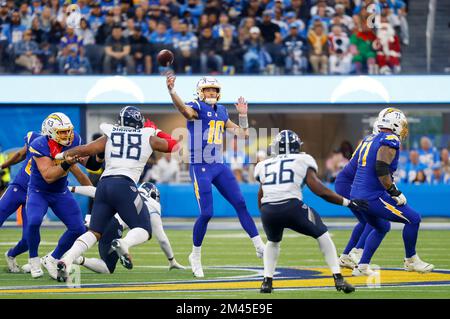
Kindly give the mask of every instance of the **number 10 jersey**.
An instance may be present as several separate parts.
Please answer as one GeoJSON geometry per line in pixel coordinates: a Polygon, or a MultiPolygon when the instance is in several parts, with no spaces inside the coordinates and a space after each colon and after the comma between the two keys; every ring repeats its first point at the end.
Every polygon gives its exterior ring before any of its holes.
{"type": "Polygon", "coordinates": [[[313,168],[317,173],[318,169],[317,164],[313,157],[305,153],[301,153],[297,154],[291,154],[279,155],[273,158],[267,159],[257,164],[254,173],[255,179],[261,183],[263,192],[261,203],[269,203],[282,201],[296,198],[302,201],[302,188],[304,185],[308,168],[313,168]]]}
{"type": "Polygon", "coordinates": [[[129,127],[125,127],[104,123],[99,126],[102,131],[108,138],[105,149],[105,170],[101,176],[120,175],[130,177],[136,183],[137,183],[153,150],[150,144],[150,137],[157,133],[154,129],[149,127],[140,129],[136,129],[129,127]]]}

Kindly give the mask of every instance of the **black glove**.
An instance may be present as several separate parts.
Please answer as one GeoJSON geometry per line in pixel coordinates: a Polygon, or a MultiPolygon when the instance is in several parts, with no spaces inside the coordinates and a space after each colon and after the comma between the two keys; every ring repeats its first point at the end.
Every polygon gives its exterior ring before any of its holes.
{"type": "Polygon", "coordinates": [[[390,188],[386,190],[391,197],[396,201],[399,206],[404,205],[407,203],[407,200],[404,194],[398,189],[394,183],[389,187],[390,188]]]}
{"type": "Polygon", "coordinates": [[[348,206],[350,209],[363,212],[367,211],[369,207],[368,202],[369,201],[365,200],[355,199],[356,200],[351,200],[348,206]]]}

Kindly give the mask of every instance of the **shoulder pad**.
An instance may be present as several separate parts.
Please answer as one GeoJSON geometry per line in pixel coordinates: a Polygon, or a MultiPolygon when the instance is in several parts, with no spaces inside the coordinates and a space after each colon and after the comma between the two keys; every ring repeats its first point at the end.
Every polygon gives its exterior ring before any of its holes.
{"type": "Polygon", "coordinates": [[[103,133],[109,137],[111,133],[113,126],[112,124],[107,123],[103,123],[101,124],[100,125],[100,129],[103,133]]]}
{"type": "Polygon", "coordinates": [[[380,143],[382,145],[384,145],[395,149],[399,149],[400,147],[400,139],[394,134],[387,134],[381,138],[380,143]]]}

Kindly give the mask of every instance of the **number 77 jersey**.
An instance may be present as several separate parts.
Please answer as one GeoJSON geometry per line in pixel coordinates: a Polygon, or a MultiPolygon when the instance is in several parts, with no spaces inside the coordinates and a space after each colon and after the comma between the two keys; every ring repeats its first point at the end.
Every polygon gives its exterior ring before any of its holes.
{"type": "Polygon", "coordinates": [[[149,127],[138,129],[130,127],[119,126],[104,123],[99,126],[101,130],[108,138],[105,149],[105,170],[102,176],[120,175],[130,177],[136,183],[137,183],[153,150],[150,144],[150,137],[156,134],[155,130],[149,127]]]}
{"type": "Polygon", "coordinates": [[[384,132],[382,132],[376,135],[369,135],[364,138],[359,147],[353,156],[357,158],[357,168],[351,191],[351,198],[353,199],[357,198],[371,200],[380,197],[386,190],[379,180],[376,173],[376,164],[377,154],[380,147],[385,146],[398,150],[389,168],[391,175],[396,171],[398,165],[400,142],[399,138],[395,134],[384,132]]]}
{"type": "Polygon", "coordinates": [[[305,153],[301,153],[297,154],[289,154],[279,155],[273,158],[270,158],[258,163],[255,168],[254,175],[256,180],[260,182],[263,190],[263,196],[260,203],[278,202],[289,199],[294,199],[296,198],[302,201],[302,188],[305,183],[305,180],[308,168],[313,168],[317,173],[318,169],[317,164],[313,157],[305,153]]]}

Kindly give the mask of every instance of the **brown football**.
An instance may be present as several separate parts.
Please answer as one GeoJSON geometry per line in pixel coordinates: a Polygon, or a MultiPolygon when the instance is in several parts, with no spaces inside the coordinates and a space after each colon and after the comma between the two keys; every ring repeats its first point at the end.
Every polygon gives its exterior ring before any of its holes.
{"type": "Polygon", "coordinates": [[[162,66],[168,66],[172,64],[174,60],[174,55],[170,50],[164,49],[160,51],[157,56],[157,62],[162,66]]]}

